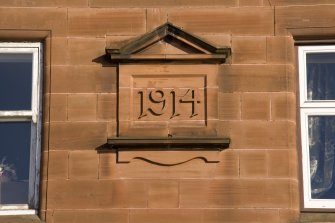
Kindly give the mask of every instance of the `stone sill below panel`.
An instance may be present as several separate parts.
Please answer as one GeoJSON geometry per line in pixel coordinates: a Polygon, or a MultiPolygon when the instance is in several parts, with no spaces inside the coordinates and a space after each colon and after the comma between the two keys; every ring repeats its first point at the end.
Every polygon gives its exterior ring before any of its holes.
{"type": "Polygon", "coordinates": [[[229,148],[230,138],[191,138],[187,139],[183,138],[130,138],[111,138],[113,139],[108,139],[109,151],[113,151],[117,153],[117,163],[128,163],[135,159],[140,159],[158,165],[171,166],[178,165],[197,159],[201,159],[207,163],[220,162],[220,151],[229,148]]]}

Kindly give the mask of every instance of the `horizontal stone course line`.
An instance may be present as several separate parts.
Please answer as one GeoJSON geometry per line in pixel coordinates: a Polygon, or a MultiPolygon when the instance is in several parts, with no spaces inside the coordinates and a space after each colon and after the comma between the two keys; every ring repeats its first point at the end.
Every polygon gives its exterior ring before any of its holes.
{"type": "Polygon", "coordinates": [[[59,208],[61,209],[56,208],[50,209],[45,209],[43,210],[52,211],[69,211],[73,210],[78,211],[104,211],[131,210],[173,210],[177,211],[190,210],[205,210],[203,211],[210,210],[257,210],[293,210],[290,208],[270,208],[272,207],[266,208],[254,207],[250,208],[246,208],[242,207],[242,208],[237,207],[237,208],[226,207],[222,208],[218,207],[204,208],[179,208],[181,207],[175,208],[140,208],[136,207],[128,208],[122,208],[116,207],[118,208],[90,208],[70,209],[65,209],[59,208]]]}

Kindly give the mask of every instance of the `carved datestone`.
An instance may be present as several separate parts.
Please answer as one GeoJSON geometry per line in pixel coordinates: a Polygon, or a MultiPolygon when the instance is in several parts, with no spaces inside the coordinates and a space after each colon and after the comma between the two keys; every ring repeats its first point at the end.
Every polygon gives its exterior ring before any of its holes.
{"type": "Polygon", "coordinates": [[[148,33],[132,41],[120,48],[106,49],[112,61],[118,64],[118,119],[117,138],[122,139],[146,139],[150,138],[171,140],[183,138],[192,139],[206,138],[214,139],[207,142],[214,142],[218,135],[218,94],[219,90],[218,85],[219,65],[224,62],[231,50],[227,48],[218,48],[171,24],[167,23],[148,33]]]}
{"type": "Polygon", "coordinates": [[[170,137],[203,136],[216,136],[215,124],[218,120],[218,94],[217,77],[218,69],[216,65],[159,65],[131,65],[120,65],[119,98],[119,136],[127,137],[136,136],[170,137]]]}

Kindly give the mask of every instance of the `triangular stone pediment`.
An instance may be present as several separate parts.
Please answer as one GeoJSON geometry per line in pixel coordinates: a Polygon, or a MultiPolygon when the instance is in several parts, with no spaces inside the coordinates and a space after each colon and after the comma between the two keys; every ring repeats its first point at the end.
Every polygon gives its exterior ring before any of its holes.
{"type": "Polygon", "coordinates": [[[178,55],[183,54],[193,54],[198,53],[203,54],[203,52],[202,52],[197,49],[184,44],[173,39],[169,40],[163,39],[159,41],[150,46],[149,46],[138,52],[138,54],[148,55],[153,54],[167,54],[171,55],[176,54],[178,55]]]}
{"type": "Polygon", "coordinates": [[[187,50],[182,49],[184,48],[174,46],[162,40],[146,48],[139,52],[137,53],[145,55],[156,54],[187,54],[187,50]]]}
{"type": "Polygon", "coordinates": [[[127,62],[134,61],[167,61],[165,60],[174,61],[190,61],[194,60],[209,61],[224,62],[230,53],[230,48],[218,48],[196,36],[183,30],[182,28],[177,27],[170,23],[165,23],[165,24],[157,28],[151,32],[145,34],[126,44],[120,48],[110,48],[105,50],[110,56],[111,60],[116,62],[127,61],[127,62]]]}

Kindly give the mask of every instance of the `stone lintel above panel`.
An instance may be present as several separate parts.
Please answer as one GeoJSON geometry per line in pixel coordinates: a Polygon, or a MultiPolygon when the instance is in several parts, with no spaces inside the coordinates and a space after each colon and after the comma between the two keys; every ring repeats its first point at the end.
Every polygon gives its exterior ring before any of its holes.
{"type": "Polygon", "coordinates": [[[110,57],[113,62],[123,62],[166,61],[180,61],[184,62],[193,61],[224,63],[226,59],[231,53],[230,47],[217,47],[210,43],[205,41],[198,37],[170,23],[166,23],[151,32],[145,34],[119,48],[110,48],[106,49],[106,52],[110,57]],[[176,50],[170,50],[173,45],[176,50]],[[160,50],[157,50],[159,46],[160,44],[160,50]],[[149,50],[155,48],[156,50],[149,50]]]}

